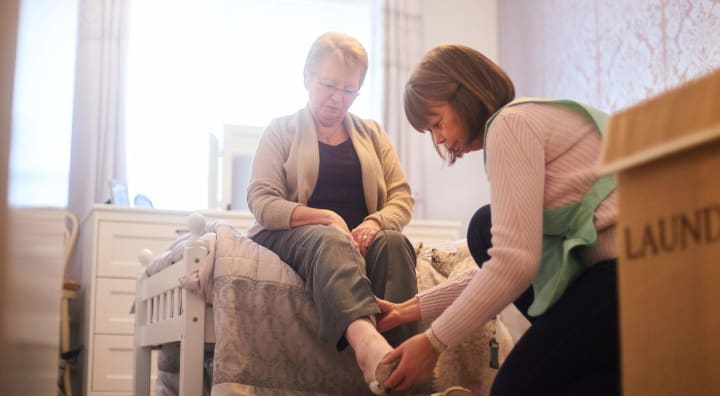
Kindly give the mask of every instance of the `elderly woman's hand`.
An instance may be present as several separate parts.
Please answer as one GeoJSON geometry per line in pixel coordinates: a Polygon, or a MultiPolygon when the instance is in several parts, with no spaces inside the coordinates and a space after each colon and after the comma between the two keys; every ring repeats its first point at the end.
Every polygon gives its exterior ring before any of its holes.
{"type": "Polygon", "coordinates": [[[376,315],[378,332],[384,332],[405,323],[419,321],[421,317],[420,307],[418,298],[414,297],[402,303],[393,303],[376,297],[376,301],[382,313],[376,315]]]}
{"type": "Polygon", "coordinates": [[[354,236],[348,227],[344,219],[340,215],[333,211],[329,210],[320,210],[325,214],[326,218],[325,222],[323,224],[337,229],[343,233],[356,248],[360,248],[357,243],[354,236]]]}
{"type": "Polygon", "coordinates": [[[376,221],[372,220],[366,220],[356,227],[352,231],[353,238],[357,245],[364,258],[368,248],[374,239],[377,232],[381,230],[380,225],[376,221]]]}

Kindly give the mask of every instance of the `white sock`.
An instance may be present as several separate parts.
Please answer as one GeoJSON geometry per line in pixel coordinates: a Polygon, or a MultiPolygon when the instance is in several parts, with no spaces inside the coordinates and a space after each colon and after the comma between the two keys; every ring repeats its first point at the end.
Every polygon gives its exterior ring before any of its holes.
{"type": "Polygon", "coordinates": [[[367,318],[362,318],[352,322],[348,327],[346,331],[346,337],[349,343],[352,347],[355,353],[357,363],[363,374],[365,382],[369,384],[375,381],[375,371],[380,361],[393,349],[381,334],[377,330],[374,324],[367,318]]]}

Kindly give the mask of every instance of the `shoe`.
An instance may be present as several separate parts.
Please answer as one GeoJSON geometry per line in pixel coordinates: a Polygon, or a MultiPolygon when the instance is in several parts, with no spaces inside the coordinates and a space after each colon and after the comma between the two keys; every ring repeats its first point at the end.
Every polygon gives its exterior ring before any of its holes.
{"type": "Polygon", "coordinates": [[[473,393],[469,390],[465,388],[458,386],[453,386],[449,388],[447,388],[444,392],[438,393],[434,393],[430,396],[473,396],[473,393]]]}
{"type": "Polygon", "coordinates": [[[385,396],[386,395],[399,395],[402,393],[398,393],[390,389],[385,389],[382,385],[392,373],[400,362],[396,360],[390,363],[383,363],[383,361],[387,355],[378,363],[375,372],[375,380],[369,384],[370,389],[373,394],[385,396]]]}

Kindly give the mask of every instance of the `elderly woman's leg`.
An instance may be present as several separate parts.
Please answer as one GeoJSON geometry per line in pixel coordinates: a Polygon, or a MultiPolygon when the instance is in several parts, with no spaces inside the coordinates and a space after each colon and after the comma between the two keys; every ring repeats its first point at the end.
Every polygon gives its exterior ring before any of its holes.
{"type": "MultiPolygon", "coordinates": [[[[389,230],[382,230],[377,233],[365,256],[366,268],[367,275],[370,280],[372,289],[375,295],[391,302],[403,302],[417,295],[416,256],[413,246],[401,232],[389,230]]],[[[418,333],[418,326],[417,321],[397,327],[384,334],[391,345],[397,346],[407,339],[418,333]]]]}
{"type": "Polygon", "coordinates": [[[305,288],[312,296],[318,311],[320,322],[320,339],[329,342],[338,342],[342,337],[347,327],[353,320],[374,315],[379,312],[369,281],[365,274],[363,258],[347,237],[335,228],[321,225],[309,225],[281,231],[262,231],[251,238],[256,242],[272,250],[305,280],[305,288]]]}
{"type": "Polygon", "coordinates": [[[322,340],[341,346],[345,343],[341,342],[345,335],[355,352],[357,361],[368,383],[374,380],[375,368],[384,355],[392,349],[385,339],[378,333],[371,318],[379,312],[369,280],[365,274],[365,260],[344,234],[332,227],[315,225],[309,225],[281,231],[263,231],[252,237],[255,242],[272,250],[304,279],[306,289],[311,295],[317,309],[320,323],[319,336],[322,340]]]}

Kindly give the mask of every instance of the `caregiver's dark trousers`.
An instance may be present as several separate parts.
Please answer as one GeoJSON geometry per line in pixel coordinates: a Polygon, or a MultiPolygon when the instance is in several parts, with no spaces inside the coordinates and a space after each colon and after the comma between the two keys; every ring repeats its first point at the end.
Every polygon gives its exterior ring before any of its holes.
{"type": "MultiPolygon", "coordinates": [[[[498,372],[491,390],[491,396],[524,395],[620,395],[620,387],[616,260],[608,260],[596,264],[584,272],[566,291],[562,298],[543,314],[537,317],[528,317],[527,310],[534,296],[531,287],[515,301],[516,307],[530,320],[531,326],[516,344],[498,372]]],[[[469,224],[467,236],[468,247],[475,261],[480,266],[489,259],[488,250],[491,246],[491,223],[490,206],[486,205],[477,211],[469,224]]]]}
{"type": "MultiPolygon", "coordinates": [[[[308,225],[285,230],[274,231],[264,230],[251,237],[255,242],[270,249],[293,268],[305,280],[305,288],[311,295],[317,309],[320,323],[319,336],[324,341],[334,343],[341,349],[347,345],[343,336],[349,324],[354,320],[380,313],[374,296],[393,302],[402,302],[417,295],[417,282],[415,270],[416,256],[411,244],[399,231],[385,230],[378,231],[368,249],[364,258],[343,233],[333,227],[321,225],[308,225]]],[[[411,323],[389,331],[384,335],[391,345],[396,346],[417,333],[417,323],[411,323]]]]}

